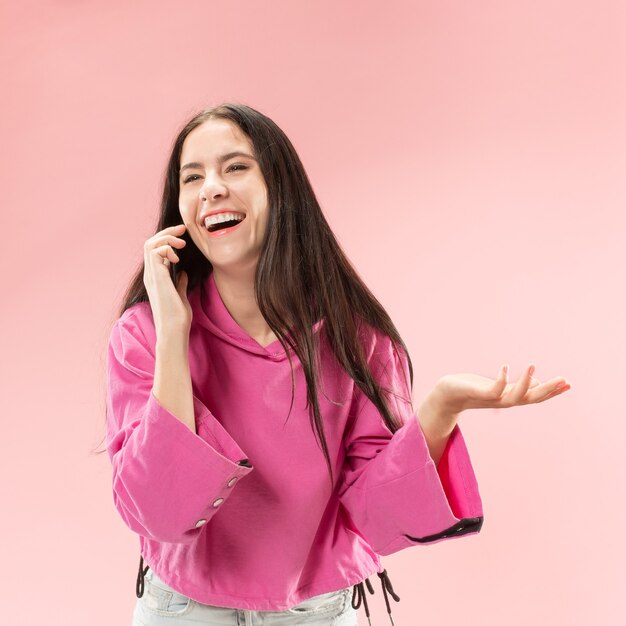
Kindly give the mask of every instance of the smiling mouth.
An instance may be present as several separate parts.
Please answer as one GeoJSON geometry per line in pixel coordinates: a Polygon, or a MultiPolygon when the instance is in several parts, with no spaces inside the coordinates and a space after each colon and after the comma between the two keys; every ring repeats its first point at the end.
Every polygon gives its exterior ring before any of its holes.
{"type": "Polygon", "coordinates": [[[213,233],[221,230],[225,230],[234,227],[243,221],[246,217],[245,213],[235,212],[231,212],[231,218],[225,220],[223,219],[229,215],[218,214],[212,217],[210,216],[204,220],[204,225],[208,232],[213,233]]]}
{"type": "Polygon", "coordinates": [[[244,220],[229,220],[219,223],[210,225],[207,230],[210,232],[214,232],[220,230],[234,226],[242,222],[244,220]]]}

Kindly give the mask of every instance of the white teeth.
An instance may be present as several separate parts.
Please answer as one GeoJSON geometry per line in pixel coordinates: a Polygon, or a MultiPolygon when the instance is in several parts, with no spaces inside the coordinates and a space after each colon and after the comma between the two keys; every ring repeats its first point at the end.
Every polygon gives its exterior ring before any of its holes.
{"type": "Polygon", "coordinates": [[[243,214],[235,213],[221,213],[216,215],[210,216],[205,219],[205,227],[207,228],[211,225],[230,220],[236,220],[240,221],[244,219],[245,216],[243,214]]]}

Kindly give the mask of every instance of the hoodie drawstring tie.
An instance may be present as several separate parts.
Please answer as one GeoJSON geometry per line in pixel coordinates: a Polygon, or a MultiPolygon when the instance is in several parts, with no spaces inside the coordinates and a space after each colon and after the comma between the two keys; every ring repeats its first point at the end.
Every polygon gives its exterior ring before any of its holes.
{"type": "MultiPolygon", "coordinates": [[[[352,606],[356,611],[360,606],[362,601],[363,602],[367,619],[369,624],[371,625],[369,610],[366,595],[364,589],[363,582],[353,585],[352,606]]],[[[365,582],[367,586],[370,593],[374,595],[374,590],[372,584],[367,577],[364,582],[365,582]]]]}
{"type": "Polygon", "coordinates": [[[139,599],[143,596],[144,590],[144,583],[145,575],[149,568],[148,564],[144,569],[143,564],[143,557],[144,556],[140,555],[139,569],[136,584],[136,595],[139,599]]]}
{"type": "MultiPolygon", "coordinates": [[[[387,593],[388,591],[395,601],[399,603],[400,597],[394,591],[389,577],[385,568],[382,572],[377,572],[378,577],[381,579],[381,584],[388,614],[392,625],[395,626],[387,593]]],[[[368,623],[371,626],[371,622],[369,610],[363,582],[353,585],[352,606],[355,610],[359,608],[362,601],[363,603],[368,623]]],[[[368,577],[364,581],[370,594],[374,594],[374,589],[368,577]]]]}

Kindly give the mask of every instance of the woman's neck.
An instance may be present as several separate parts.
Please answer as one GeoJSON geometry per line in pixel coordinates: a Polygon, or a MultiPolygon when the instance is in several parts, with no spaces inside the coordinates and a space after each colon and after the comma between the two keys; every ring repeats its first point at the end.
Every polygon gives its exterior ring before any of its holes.
{"type": "Polygon", "coordinates": [[[226,275],[213,269],[213,273],[216,287],[227,310],[241,328],[263,347],[268,345],[278,338],[271,330],[261,313],[255,298],[254,285],[254,277],[235,277],[231,275],[226,275]]]}

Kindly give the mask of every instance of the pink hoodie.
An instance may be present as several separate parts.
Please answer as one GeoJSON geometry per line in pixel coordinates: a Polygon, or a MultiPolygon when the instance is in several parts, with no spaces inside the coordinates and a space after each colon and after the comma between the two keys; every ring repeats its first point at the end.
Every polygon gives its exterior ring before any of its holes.
{"type": "Polygon", "coordinates": [[[456,425],[438,467],[434,465],[410,401],[408,363],[403,351],[398,359],[389,338],[370,328],[365,350],[375,378],[409,400],[388,396],[391,409],[405,424],[392,435],[375,406],[335,361],[319,321],[314,328],[322,343],[322,375],[318,388],[325,433],[336,482],[331,491],[326,463],[309,421],[303,369],[291,349],[295,380],[294,405],[287,421],[291,398],[291,373],[289,361],[278,340],[263,348],[229,315],[211,275],[187,294],[194,314],[188,343],[197,434],[161,405],[152,393],[156,331],[148,302],[134,304],[116,321],[111,332],[107,356],[107,450],[112,463],[113,502],[126,525],[139,536],[141,557],[137,596],[143,592],[144,559],[164,583],[200,603],[247,610],[284,611],[311,597],[351,586],[363,593],[362,581],[374,573],[385,577],[380,558],[418,544],[427,544],[481,531],[483,512],[477,483],[460,428],[456,425]]]}

